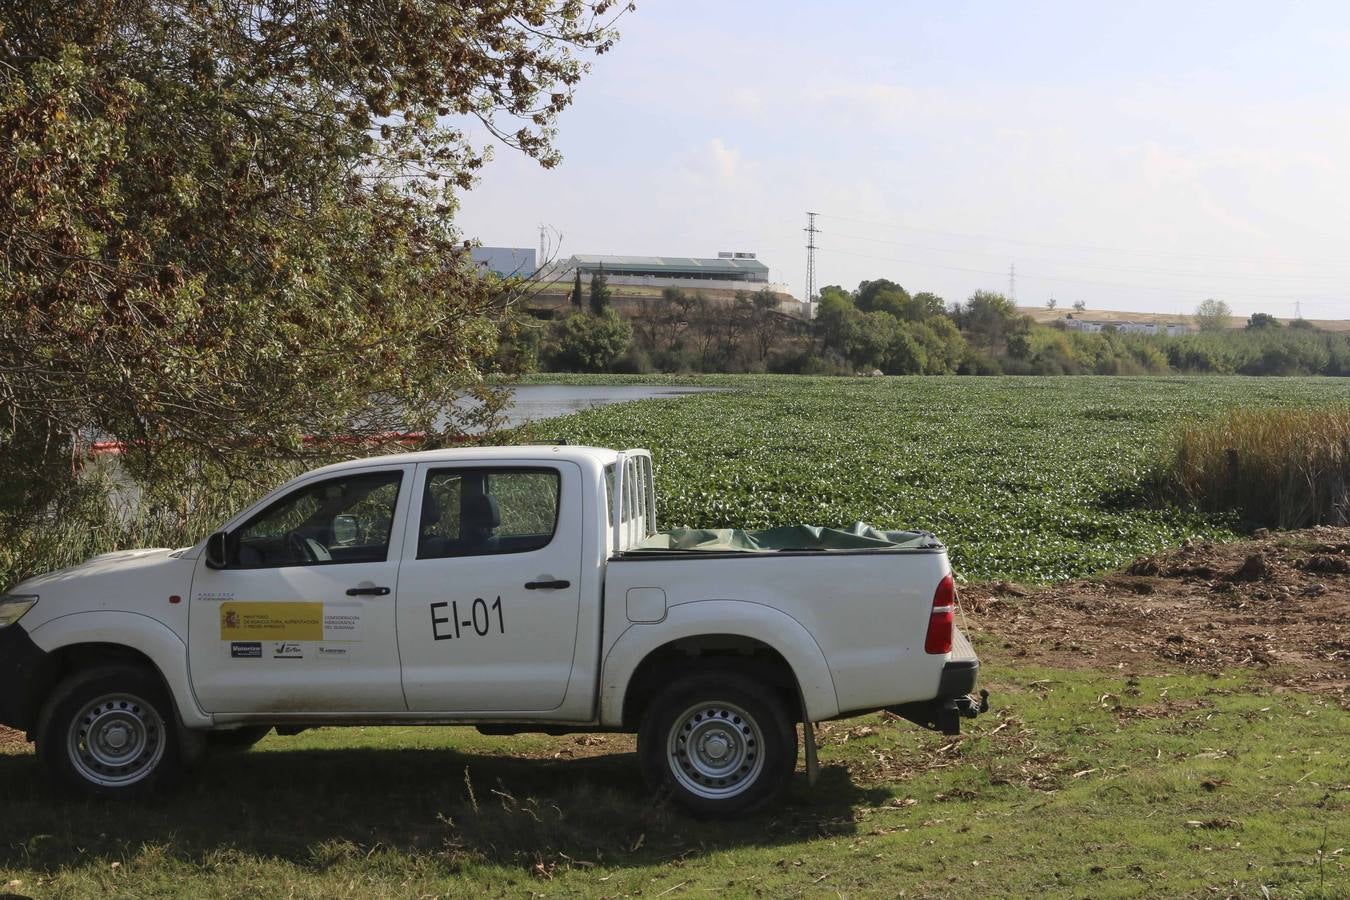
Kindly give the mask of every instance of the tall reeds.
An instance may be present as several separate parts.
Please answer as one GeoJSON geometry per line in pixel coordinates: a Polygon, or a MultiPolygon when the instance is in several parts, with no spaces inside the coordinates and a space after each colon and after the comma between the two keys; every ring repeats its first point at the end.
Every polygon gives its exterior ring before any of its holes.
{"type": "Polygon", "coordinates": [[[1214,422],[1187,428],[1179,436],[1168,474],[1168,484],[1184,498],[1203,509],[1216,512],[1235,511],[1251,524],[1283,529],[1301,528],[1319,524],[1340,525],[1350,523],[1350,405],[1319,408],[1236,410],[1214,422]]]}

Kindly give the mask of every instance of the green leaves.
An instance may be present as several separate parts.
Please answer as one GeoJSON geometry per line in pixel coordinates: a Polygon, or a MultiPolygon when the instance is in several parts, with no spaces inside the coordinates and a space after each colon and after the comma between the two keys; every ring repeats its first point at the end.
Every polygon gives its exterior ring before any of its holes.
{"type": "MultiPolygon", "coordinates": [[[[426,432],[428,445],[455,439],[473,423],[456,398],[491,394],[484,382],[515,289],[479,279],[452,224],[456,191],[468,187],[488,155],[466,137],[466,117],[545,164],[555,161],[551,129],[581,71],[575,55],[599,50],[614,39],[607,4],[556,0],[505,0],[480,7],[450,2],[149,3],[144,0],[30,0],[0,10],[0,238],[5,248],[0,286],[0,420],[11,425],[0,447],[0,480],[69,488],[76,470],[71,453],[94,436],[122,440],[127,470],[144,483],[176,484],[202,463],[256,478],[259,457],[347,455],[394,430],[426,432]]],[[[0,491],[0,514],[32,515],[52,499],[48,489],[0,491]]]]}
{"type": "Polygon", "coordinates": [[[1179,425],[1246,403],[1310,404],[1338,396],[1344,388],[1330,380],[1290,380],[1115,378],[935,378],[823,379],[788,376],[698,379],[698,384],[727,386],[732,391],[613,406],[547,422],[540,434],[599,445],[650,447],[655,457],[661,527],[768,527],[800,523],[843,527],[859,519],[884,529],[920,528],[934,532],[949,546],[957,574],[969,580],[1004,578],[1038,583],[1091,574],[1192,537],[1230,535],[1226,520],[1150,501],[1141,486],[1179,425]]]}

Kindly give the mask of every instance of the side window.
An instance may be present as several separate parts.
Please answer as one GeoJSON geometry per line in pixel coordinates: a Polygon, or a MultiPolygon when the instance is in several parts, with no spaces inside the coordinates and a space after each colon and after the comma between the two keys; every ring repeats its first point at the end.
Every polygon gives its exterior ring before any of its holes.
{"type": "Polygon", "coordinates": [[[515,468],[448,469],[432,470],[427,474],[420,515],[418,559],[526,552],[542,548],[551,542],[558,524],[561,480],[558,469],[519,467],[515,468]]]}
{"type": "Polygon", "coordinates": [[[230,535],[231,564],[243,568],[258,568],[386,561],[390,536],[402,475],[399,471],[355,475],[325,480],[301,487],[271,504],[230,535]]]}

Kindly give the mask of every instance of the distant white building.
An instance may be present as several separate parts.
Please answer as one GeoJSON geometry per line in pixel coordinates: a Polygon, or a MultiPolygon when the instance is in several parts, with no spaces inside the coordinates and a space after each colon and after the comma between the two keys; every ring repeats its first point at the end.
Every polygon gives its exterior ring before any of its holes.
{"type": "Polygon", "coordinates": [[[1163,334],[1174,336],[1188,333],[1191,327],[1185,323],[1167,322],[1108,321],[1081,319],[1066,317],[1063,321],[1066,329],[1083,333],[1099,333],[1111,326],[1118,334],[1163,334]]]}

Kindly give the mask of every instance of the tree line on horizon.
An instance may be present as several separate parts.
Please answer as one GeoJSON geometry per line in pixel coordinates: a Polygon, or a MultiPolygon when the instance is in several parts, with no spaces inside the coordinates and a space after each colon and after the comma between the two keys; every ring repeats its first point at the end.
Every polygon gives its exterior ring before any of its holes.
{"type": "MultiPolygon", "coordinates": [[[[1322,331],[1303,319],[1286,326],[1268,313],[1254,313],[1243,328],[1232,329],[1232,310],[1224,300],[1207,299],[1194,311],[1195,332],[1180,335],[1124,333],[1109,325],[1096,333],[1070,330],[1062,319],[1045,325],[1020,311],[1012,301],[998,292],[977,291],[966,300],[951,304],[932,292],[911,293],[891,279],[863,280],[854,291],[832,284],[821,289],[815,317],[810,323],[777,313],[777,298],[769,292],[738,292],[731,304],[712,301],[703,292],[669,288],[633,316],[626,334],[623,319],[609,309],[605,317],[573,315],[534,330],[535,337],[524,342],[527,359],[514,361],[523,368],[550,371],[675,372],[928,375],[1142,375],[1147,374],[1350,375],[1350,335],[1322,331]],[[586,349],[603,344],[603,354],[586,349]]],[[[574,306],[580,295],[580,277],[572,292],[574,306]]]]}

